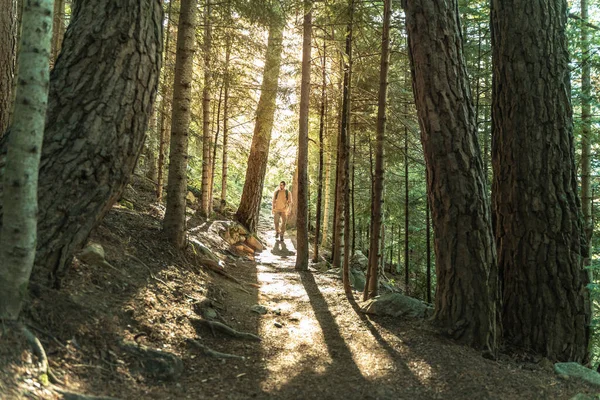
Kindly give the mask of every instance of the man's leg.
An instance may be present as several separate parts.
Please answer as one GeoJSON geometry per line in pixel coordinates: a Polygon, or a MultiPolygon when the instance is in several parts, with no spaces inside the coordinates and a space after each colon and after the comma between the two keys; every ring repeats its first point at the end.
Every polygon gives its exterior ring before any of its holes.
{"type": "Polygon", "coordinates": [[[281,220],[282,218],[281,224],[280,237],[283,242],[283,236],[285,232],[287,223],[287,213],[283,212],[281,214],[281,220]]]}
{"type": "Polygon", "coordinates": [[[274,212],[274,221],[276,234],[276,238],[277,240],[277,235],[279,235],[279,220],[281,215],[282,214],[278,212],[274,212]]]}

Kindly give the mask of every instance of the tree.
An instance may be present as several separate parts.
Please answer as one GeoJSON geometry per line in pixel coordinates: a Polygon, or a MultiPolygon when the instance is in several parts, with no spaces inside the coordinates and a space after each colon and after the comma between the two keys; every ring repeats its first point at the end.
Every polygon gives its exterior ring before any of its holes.
{"type": "Polygon", "coordinates": [[[53,28],[52,46],[51,57],[52,64],[55,63],[61,48],[63,38],[64,34],[64,20],[65,0],[54,0],[53,28]]]}
{"type": "Polygon", "coordinates": [[[0,0],[0,7],[3,11],[0,14],[0,97],[0,138],[4,134],[9,125],[10,118],[13,100],[13,86],[15,70],[17,27],[17,17],[16,2],[13,0],[0,0]]]}
{"type": "Polygon", "coordinates": [[[275,7],[269,28],[269,33],[260,99],[256,111],[256,120],[250,153],[248,159],[243,191],[239,207],[235,216],[237,220],[251,231],[256,231],[267,163],[275,110],[281,59],[284,23],[284,19],[279,13],[278,6],[275,7]]]}
{"type": "Polygon", "coordinates": [[[303,42],[301,84],[300,112],[299,121],[298,162],[298,195],[296,200],[298,205],[297,224],[297,251],[295,268],[298,270],[308,270],[309,247],[308,230],[308,130],[311,63],[312,6],[311,0],[305,0],[304,5],[303,42]]]}
{"type": "MultiPolygon", "coordinates": [[[[589,31],[588,22],[588,0],[581,0],[580,3],[582,24],[581,25],[581,82],[581,121],[582,125],[581,140],[581,190],[583,221],[583,227],[587,245],[590,246],[593,232],[592,204],[591,177],[592,173],[591,166],[592,152],[591,154],[592,133],[591,129],[592,123],[592,118],[591,105],[592,101],[591,92],[592,87],[591,82],[591,72],[589,31]]],[[[585,254],[586,257],[589,264],[589,254],[585,254]]]]}
{"type": "MultiPolygon", "coordinates": [[[[322,196],[323,198],[323,179],[324,157],[324,136],[325,124],[326,102],[327,98],[326,91],[327,84],[326,61],[326,40],[323,40],[323,47],[322,62],[321,66],[322,70],[322,77],[321,100],[319,122],[319,155],[318,178],[317,201],[315,223],[315,235],[313,247],[313,262],[318,262],[319,258],[319,243],[321,232],[322,196]]],[[[322,225],[326,226],[326,222],[322,225]]],[[[326,232],[326,227],[323,231],[326,232]]]]}
{"type": "Polygon", "coordinates": [[[435,239],[436,269],[438,283],[435,300],[434,322],[456,339],[477,348],[494,353],[496,349],[496,324],[497,276],[495,268],[495,252],[488,199],[485,190],[482,160],[477,140],[475,118],[463,56],[457,1],[435,2],[420,0],[404,0],[413,86],[421,130],[421,138],[427,166],[428,195],[431,205],[435,239]]]}
{"type": "Polygon", "coordinates": [[[0,235],[0,279],[4,288],[0,291],[0,319],[16,320],[19,315],[29,280],[35,257],[37,225],[37,181],[48,96],[49,67],[52,33],[52,19],[53,7],[52,0],[34,1],[29,0],[24,3],[22,26],[22,44],[20,52],[19,75],[13,122],[8,143],[3,180],[2,204],[3,208],[0,235]]]}
{"type": "MultiPolygon", "coordinates": [[[[32,279],[42,285],[59,285],[74,252],[82,247],[93,228],[119,197],[130,177],[142,147],[147,124],[153,106],[161,63],[162,39],[162,12],[159,2],[152,0],[89,0],[75,3],[72,21],[66,32],[60,56],[50,76],[49,98],[39,173],[38,194],[38,243],[32,279]],[[125,9],[129,12],[112,13],[115,8],[125,9]]],[[[6,153],[6,140],[0,146],[0,154],[6,153]]]]}
{"type": "Polygon", "coordinates": [[[206,0],[204,20],[204,72],[203,105],[203,127],[202,150],[203,157],[202,160],[202,188],[201,195],[200,214],[207,219],[212,211],[211,185],[212,165],[211,155],[213,143],[210,127],[210,107],[211,99],[210,95],[212,82],[211,63],[211,45],[212,39],[211,16],[211,0],[206,0]]]}
{"type": "Polygon", "coordinates": [[[587,358],[587,347],[589,339],[590,307],[586,286],[588,282],[587,273],[582,267],[582,250],[586,244],[582,234],[575,168],[567,43],[565,32],[567,13],[567,0],[545,0],[537,2],[502,1],[494,0],[492,4],[493,73],[493,95],[492,110],[494,142],[492,152],[494,175],[492,192],[496,219],[495,228],[499,268],[503,278],[503,318],[504,336],[511,345],[533,350],[553,360],[584,362],[587,358]]]}
{"type": "Polygon", "coordinates": [[[187,178],[189,127],[191,116],[191,84],[193,77],[193,57],[195,50],[196,0],[182,0],[178,27],[173,99],[172,104],[172,122],[166,209],[163,224],[165,232],[170,241],[178,248],[183,248],[185,244],[186,221],[185,214],[186,208],[187,178]]]}
{"type": "Polygon", "coordinates": [[[371,209],[371,232],[368,269],[367,274],[367,280],[364,293],[364,301],[378,295],[378,276],[380,256],[379,250],[382,228],[382,210],[384,178],[384,146],[386,122],[386,113],[388,82],[389,60],[389,55],[391,8],[391,0],[384,0],[381,60],[379,83],[378,108],[376,133],[375,158],[375,167],[373,189],[373,195],[371,209]]]}
{"type": "Polygon", "coordinates": [[[228,150],[229,128],[229,106],[230,76],[229,67],[231,51],[231,36],[227,34],[226,41],[226,47],[224,79],[224,93],[223,116],[223,138],[222,161],[221,193],[220,198],[220,211],[223,212],[226,205],[227,184],[228,168],[228,150]]]}

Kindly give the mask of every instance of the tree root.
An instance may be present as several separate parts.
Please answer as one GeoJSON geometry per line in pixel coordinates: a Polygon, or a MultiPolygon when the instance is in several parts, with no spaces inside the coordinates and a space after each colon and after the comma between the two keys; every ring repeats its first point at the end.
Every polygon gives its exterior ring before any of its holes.
{"type": "Polygon", "coordinates": [[[248,294],[252,294],[242,287],[244,284],[253,285],[248,283],[244,283],[226,272],[224,270],[216,261],[210,259],[204,258],[200,258],[199,260],[202,265],[203,266],[231,280],[241,286],[239,289],[248,294]]]}
{"type": "Polygon", "coordinates": [[[48,363],[48,359],[42,344],[39,340],[24,324],[18,323],[17,326],[20,330],[31,346],[35,355],[37,356],[40,361],[42,365],[42,372],[47,377],[51,383],[63,385],[65,384],[54,374],[50,368],[48,363]]]}
{"type": "Polygon", "coordinates": [[[230,336],[241,339],[255,341],[263,341],[260,337],[251,333],[243,332],[238,331],[222,323],[214,321],[210,321],[205,319],[198,319],[194,318],[192,321],[201,323],[209,327],[214,337],[216,337],[215,330],[218,330],[230,336]]]}
{"type": "Polygon", "coordinates": [[[188,342],[192,344],[196,347],[200,349],[204,355],[211,357],[218,358],[226,358],[239,359],[243,360],[246,359],[242,356],[218,352],[214,350],[213,350],[197,341],[198,340],[191,339],[187,339],[188,342]]]}
{"type": "Polygon", "coordinates": [[[73,392],[64,391],[64,390],[58,388],[54,388],[54,392],[55,391],[63,396],[63,400],[120,400],[112,397],[94,396],[81,394],[73,392]]]}

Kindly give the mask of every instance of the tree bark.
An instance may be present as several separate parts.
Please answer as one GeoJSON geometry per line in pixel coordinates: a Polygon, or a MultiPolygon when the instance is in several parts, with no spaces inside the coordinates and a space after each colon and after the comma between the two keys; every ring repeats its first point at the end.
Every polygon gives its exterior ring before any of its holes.
{"type": "Polygon", "coordinates": [[[494,64],[492,118],[494,122],[492,157],[494,171],[493,198],[496,215],[496,241],[498,249],[498,264],[503,276],[503,316],[504,336],[509,344],[537,352],[553,360],[586,362],[589,337],[590,307],[587,288],[588,276],[582,265],[582,252],[585,247],[580,219],[574,151],[567,40],[565,35],[567,14],[567,0],[545,0],[536,2],[504,1],[492,0],[493,60],[494,64]]]}
{"type": "Polygon", "coordinates": [[[54,65],[60,51],[64,34],[64,22],[65,0],[54,0],[53,28],[52,45],[51,56],[51,60],[50,64],[54,65]]]}
{"type": "Polygon", "coordinates": [[[230,81],[229,68],[231,49],[231,36],[227,34],[226,43],[225,68],[224,77],[224,92],[223,115],[223,138],[222,161],[221,193],[220,198],[220,211],[223,212],[227,203],[226,199],[227,189],[228,163],[228,143],[229,127],[228,123],[229,113],[229,93],[230,81]]]}
{"type": "Polygon", "coordinates": [[[201,216],[208,218],[212,210],[212,200],[210,197],[211,191],[210,187],[212,162],[211,157],[213,143],[210,127],[210,114],[211,92],[212,78],[210,61],[211,55],[211,43],[212,39],[211,18],[211,0],[206,0],[204,20],[204,78],[203,101],[203,133],[202,148],[203,152],[202,165],[202,182],[200,212],[201,216]]]}
{"type": "MultiPolygon", "coordinates": [[[[88,0],[75,8],[72,21],[65,34],[61,56],[51,74],[48,106],[39,174],[38,197],[39,201],[37,253],[32,278],[41,284],[58,286],[74,252],[82,247],[90,232],[119,197],[132,172],[142,147],[144,135],[154,100],[161,62],[162,11],[157,0],[88,0]]],[[[4,140],[0,146],[0,154],[6,152],[4,140]]]]}
{"type": "Polygon", "coordinates": [[[592,133],[591,129],[592,121],[591,103],[592,99],[591,94],[591,73],[589,31],[587,24],[588,20],[588,0],[581,0],[580,3],[582,24],[581,25],[581,51],[582,55],[581,66],[581,122],[582,126],[581,137],[581,192],[583,219],[583,226],[587,247],[585,264],[589,265],[591,263],[590,254],[590,248],[593,231],[592,210],[591,179],[592,171],[591,166],[592,152],[591,154],[592,133]]]}
{"type": "Polygon", "coordinates": [[[405,233],[404,242],[404,274],[405,294],[410,295],[410,254],[409,247],[410,241],[409,230],[410,228],[409,223],[410,219],[409,202],[409,174],[408,141],[409,139],[408,130],[405,125],[404,130],[404,171],[404,229],[405,233]]]}
{"type": "Polygon", "coordinates": [[[325,168],[325,178],[323,209],[322,225],[321,242],[321,247],[325,248],[327,244],[327,240],[329,223],[329,215],[331,183],[331,162],[332,144],[328,143],[326,150],[326,155],[327,159],[324,164],[325,168]]]}
{"type": "Polygon", "coordinates": [[[163,194],[166,149],[168,145],[170,133],[170,122],[167,113],[169,106],[169,101],[172,97],[172,87],[173,81],[171,72],[174,67],[174,63],[172,63],[171,50],[172,4],[170,0],[167,12],[166,19],[167,19],[165,36],[164,57],[163,63],[165,67],[162,71],[163,76],[161,86],[161,101],[159,117],[159,136],[160,134],[157,167],[157,189],[156,194],[157,202],[161,202],[163,194]]]}
{"type": "Polygon", "coordinates": [[[379,264],[380,258],[384,255],[379,253],[380,241],[383,242],[380,235],[382,230],[382,211],[384,180],[384,147],[386,123],[387,92],[388,88],[389,55],[391,8],[391,0],[384,0],[382,39],[382,47],[379,82],[378,109],[376,131],[375,160],[375,169],[371,213],[372,235],[370,239],[369,262],[368,267],[370,271],[369,275],[370,277],[366,285],[363,300],[367,300],[378,295],[379,264]]]}
{"type": "Polygon", "coordinates": [[[23,12],[22,45],[20,53],[19,76],[13,121],[7,147],[6,164],[3,174],[2,212],[0,234],[0,279],[2,286],[0,293],[0,319],[16,320],[20,313],[35,258],[38,202],[37,201],[38,173],[48,96],[50,49],[51,51],[53,0],[29,1],[25,3],[23,12]]]}
{"type": "Polygon", "coordinates": [[[474,112],[463,55],[457,1],[433,2],[421,0],[404,0],[413,84],[427,169],[428,195],[431,203],[435,240],[437,283],[434,322],[457,340],[488,352],[496,353],[496,318],[497,280],[495,252],[489,204],[485,191],[482,157],[478,146],[474,112]]]}
{"type": "Polygon", "coordinates": [[[178,248],[185,247],[186,218],[185,214],[186,209],[187,178],[189,127],[191,116],[191,89],[193,77],[193,62],[196,42],[195,38],[196,18],[196,0],[181,0],[180,14],[178,26],[173,98],[172,105],[171,140],[170,146],[169,167],[166,208],[163,224],[164,230],[170,242],[178,248]]]}
{"type": "Polygon", "coordinates": [[[11,112],[13,105],[13,90],[15,74],[15,69],[17,45],[17,32],[18,24],[16,4],[15,0],[0,0],[0,9],[3,10],[0,14],[0,114],[0,137],[2,137],[8,128],[10,121],[11,112]]]}
{"type": "Polygon", "coordinates": [[[252,232],[255,232],[258,221],[263,188],[267,164],[278,89],[278,83],[281,61],[284,22],[281,16],[277,15],[273,17],[270,27],[260,99],[257,107],[256,120],[250,153],[248,160],[245,180],[241,200],[235,218],[252,232]]]}
{"type": "Polygon", "coordinates": [[[312,2],[309,0],[304,0],[303,44],[300,107],[299,116],[298,166],[298,197],[294,200],[298,203],[296,260],[295,269],[302,271],[308,270],[309,249],[308,226],[308,140],[310,93],[311,53],[312,19],[312,2]]]}
{"type": "Polygon", "coordinates": [[[326,39],[323,40],[322,69],[322,78],[321,99],[319,133],[319,155],[318,178],[317,199],[315,225],[315,233],[313,253],[313,262],[319,262],[319,250],[321,231],[322,202],[323,194],[323,179],[324,157],[324,132],[325,128],[326,96],[326,80],[327,76],[326,71],[326,39]]]}

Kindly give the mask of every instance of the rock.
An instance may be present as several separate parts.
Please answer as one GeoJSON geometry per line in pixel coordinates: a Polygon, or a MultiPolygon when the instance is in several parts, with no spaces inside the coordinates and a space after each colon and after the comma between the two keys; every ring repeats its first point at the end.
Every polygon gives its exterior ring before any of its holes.
{"type": "Polygon", "coordinates": [[[246,238],[245,243],[246,244],[252,248],[257,252],[262,252],[264,249],[264,245],[253,235],[251,235],[246,238]]]}
{"type": "Polygon", "coordinates": [[[268,310],[265,306],[257,304],[251,307],[250,310],[261,315],[267,314],[268,310]]]}
{"type": "Polygon", "coordinates": [[[103,248],[100,244],[96,243],[89,243],[79,254],[77,257],[82,261],[90,265],[96,265],[101,264],[105,262],[105,253],[103,248]]]}
{"type": "Polygon", "coordinates": [[[322,261],[313,265],[313,268],[318,271],[321,272],[327,272],[330,266],[328,262],[326,261],[322,261]]]}
{"type": "Polygon", "coordinates": [[[564,363],[558,363],[554,364],[554,371],[561,377],[565,379],[571,379],[571,378],[591,384],[600,387],[600,374],[597,372],[585,367],[582,365],[575,362],[566,362],[564,363]]]}
{"type": "Polygon", "coordinates": [[[137,358],[137,362],[133,363],[133,368],[147,377],[160,380],[175,380],[183,373],[183,363],[181,359],[175,355],[165,351],[152,349],[148,347],[129,342],[121,343],[122,348],[137,358]]]}
{"type": "Polygon", "coordinates": [[[382,315],[386,315],[394,317],[403,316],[414,318],[424,318],[430,315],[433,309],[425,303],[417,299],[397,293],[391,293],[378,296],[363,303],[361,307],[361,311],[368,314],[382,315]]]}
{"type": "Polygon", "coordinates": [[[212,251],[197,239],[194,237],[190,235],[189,237],[189,241],[193,247],[196,252],[200,254],[203,258],[207,258],[217,262],[221,261],[220,260],[212,251]]]}
{"type": "Polygon", "coordinates": [[[368,265],[368,259],[361,251],[357,250],[351,258],[350,257],[349,264],[350,268],[353,269],[365,270],[368,265]]]}
{"type": "Polygon", "coordinates": [[[186,196],[186,200],[190,203],[193,204],[197,203],[197,199],[195,195],[190,191],[189,190],[186,196]]]}
{"type": "Polygon", "coordinates": [[[364,272],[361,270],[356,269],[352,269],[350,270],[351,282],[354,289],[360,292],[364,291],[364,290],[366,283],[366,278],[364,272]]]}
{"type": "Polygon", "coordinates": [[[250,247],[246,245],[243,243],[239,243],[234,246],[234,247],[237,251],[243,254],[252,255],[253,255],[255,251],[250,247]]]}

